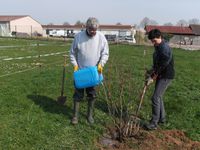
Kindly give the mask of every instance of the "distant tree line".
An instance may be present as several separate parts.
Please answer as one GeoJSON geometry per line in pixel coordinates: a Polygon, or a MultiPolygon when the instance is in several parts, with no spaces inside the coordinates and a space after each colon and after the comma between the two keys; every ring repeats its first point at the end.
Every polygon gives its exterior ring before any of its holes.
{"type": "MultiPolygon", "coordinates": [[[[174,24],[170,22],[167,22],[162,25],[169,26],[174,26],[172,25],[181,26],[188,26],[190,24],[200,24],[200,20],[196,18],[193,18],[189,20],[188,21],[184,19],[181,19],[179,20],[174,24]]],[[[140,21],[139,25],[135,24],[136,27],[143,28],[147,25],[159,25],[159,23],[155,20],[151,19],[147,17],[145,17],[140,21]]],[[[83,25],[86,23],[79,20],[77,20],[75,24],[76,25],[83,25]]],[[[66,21],[62,24],[65,25],[70,25],[70,23],[66,21]]],[[[117,22],[116,25],[124,25],[120,22],[117,22]]],[[[49,23],[48,25],[54,25],[53,23],[49,23]]]]}
{"type": "MultiPolygon", "coordinates": [[[[182,19],[178,20],[176,24],[172,24],[171,22],[164,23],[163,25],[167,26],[171,26],[175,25],[180,26],[188,26],[190,24],[200,24],[200,23],[199,19],[195,18],[193,18],[189,20],[188,21],[184,19],[182,19]]],[[[139,25],[140,28],[143,28],[147,25],[158,25],[157,21],[147,18],[149,17],[144,17],[141,21],[139,25]]]]}

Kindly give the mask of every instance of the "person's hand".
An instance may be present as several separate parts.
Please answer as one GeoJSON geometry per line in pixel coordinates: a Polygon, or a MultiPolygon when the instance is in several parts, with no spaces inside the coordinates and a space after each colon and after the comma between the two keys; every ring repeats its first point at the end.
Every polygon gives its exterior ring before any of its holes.
{"type": "Polygon", "coordinates": [[[157,80],[158,75],[154,73],[151,75],[151,76],[153,80],[157,80]]]}
{"type": "Polygon", "coordinates": [[[79,69],[77,64],[75,67],[74,65],[74,72],[75,72],[79,69]]]}
{"type": "Polygon", "coordinates": [[[147,86],[153,83],[154,81],[152,77],[148,77],[146,80],[146,84],[147,86]]]}
{"type": "Polygon", "coordinates": [[[103,68],[101,64],[98,64],[98,68],[97,66],[98,70],[98,71],[101,75],[103,71],[103,68]]]}

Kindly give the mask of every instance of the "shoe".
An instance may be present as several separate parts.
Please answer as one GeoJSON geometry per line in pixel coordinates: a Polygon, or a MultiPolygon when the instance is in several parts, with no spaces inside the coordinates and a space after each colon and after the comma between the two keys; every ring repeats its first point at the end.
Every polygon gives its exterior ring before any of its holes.
{"type": "Polygon", "coordinates": [[[159,121],[158,124],[165,124],[165,121],[159,121]]]}
{"type": "Polygon", "coordinates": [[[93,116],[92,118],[91,116],[87,118],[88,122],[91,124],[95,123],[94,122],[93,116]]]}
{"type": "Polygon", "coordinates": [[[166,120],[164,118],[163,120],[159,120],[158,124],[165,124],[166,122],[166,120]]]}
{"type": "Polygon", "coordinates": [[[77,117],[73,117],[71,121],[72,124],[74,125],[78,124],[78,118],[77,117]]]}
{"type": "Polygon", "coordinates": [[[146,125],[145,124],[145,128],[148,130],[156,130],[157,129],[157,125],[153,124],[154,123],[150,123],[146,125]]]}

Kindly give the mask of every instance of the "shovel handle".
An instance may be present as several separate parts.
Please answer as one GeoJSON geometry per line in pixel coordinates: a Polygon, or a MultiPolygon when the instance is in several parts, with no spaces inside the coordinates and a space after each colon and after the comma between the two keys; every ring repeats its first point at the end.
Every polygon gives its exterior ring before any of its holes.
{"type": "Polygon", "coordinates": [[[67,63],[66,65],[67,55],[63,55],[64,59],[64,67],[66,67],[67,63]]]}
{"type": "Polygon", "coordinates": [[[140,99],[140,102],[136,111],[136,116],[137,116],[143,102],[144,96],[146,92],[147,86],[145,83],[140,99]]]}
{"type": "Polygon", "coordinates": [[[66,63],[67,55],[63,55],[64,59],[63,71],[62,80],[61,94],[62,97],[64,93],[64,89],[65,77],[66,67],[66,63]]]}

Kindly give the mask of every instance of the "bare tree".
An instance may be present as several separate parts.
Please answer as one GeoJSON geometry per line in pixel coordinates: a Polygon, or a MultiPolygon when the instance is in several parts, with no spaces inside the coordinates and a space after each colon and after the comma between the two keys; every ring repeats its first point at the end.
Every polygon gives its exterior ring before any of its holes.
{"type": "Polygon", "coordinates": [[[51,21],[48,25],[54,25],[51,21]]]}
{"type": "Polygon", "coordinates": [[[63,25],[70,25],[70,23],[68,22],[64,22],[63,25]]]}
{"type": "Polygon", "coordinates": [[[74,24],[77,25],[84,25],[84,23],[79,20],[74,24]]]}
{"type": "Polygon", "coordinates": [[[158,25],[157,21],[151,19],[149,25],[158,25]]]}
{"type": "Polygon", "coordinates": [[[188,21],[190,25],[191,24],[200,24],[200,23],[199,19],[195,18],[194,18],[192,19],[191,19],[188,21]]]}
{"type": "Polygon", "coordinates": [[[150,21],[151,20],[147,17],[146,17],[141,20],[143,21],[141,21],[139,26],[142,28],[143,28],[147,25],[149,25],[150,21]]]}
{"type": "Polygon", "coordinates": [[[140,27],[136,24],[132,25],[136,28],[140,27]]]}
{"type": "Polygon", "coordinates": [[[123,25],[119,22],[117,22],[116,25],[123,25]]]}
{"type": "Polygon", "coordinates": [[[186,20],[182,19],[178,21],[176,25],[181,26],[188,26],[188,22],[186,20]]]}
{"type": "Polygon", "coordinates": [[[170,22],[166,22],[168,23],[165,23],[162,25],[167,26],[172,26],[174,25],[170,22]]]}
{"type": "Polygon", "coordinates": [[[158,25],[157,21],[156,21],[152,19],[147,18],[149,17],[145,17],[145,19],[144,17],[140,23],[140,27],[144,28],[146,25],[158,25]]]}

